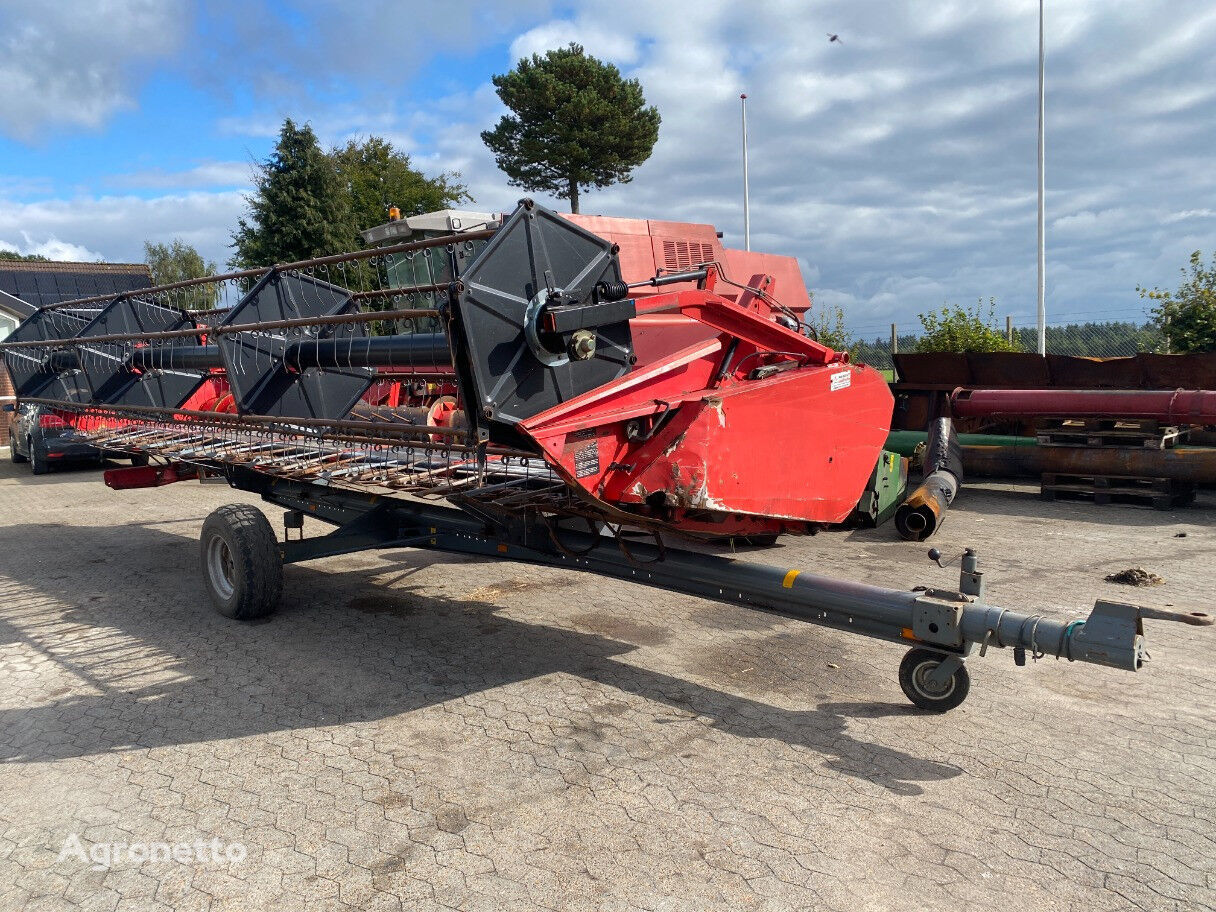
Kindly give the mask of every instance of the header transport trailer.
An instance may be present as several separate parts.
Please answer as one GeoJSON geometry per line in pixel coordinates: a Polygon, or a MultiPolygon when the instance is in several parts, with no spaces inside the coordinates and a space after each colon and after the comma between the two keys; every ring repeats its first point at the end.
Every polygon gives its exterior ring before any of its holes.
{"type": "Polygon", "coordinates": [[[244,504],[221,507],[204,522],[199,562],[212,600],[222,614],[244,620],[269,614],[281,598],[283,564],[366,549],[413,547],[557,566],[741,605],[910,646],[899,668],[900,685],[913,704],[937,712],[959,705],[970,688],[965,661],[976,648],[1011,648],[1019,665],[1028,652],[1136,671],[1144,662],[1143,618],[1209,623],[1212,618],[1098,600],[1087,620],[1063,621],[990,605],[974,550],[963,554],[958,589],[893,590],[673,547],[679,539],[768,541],[846,521],[874,473],[890,424],[893,399],[881,374],[818,342],[804,319],[810,302],[792,259],[723,250],[709,226],[676,226],[689,236],[662,237],[663,223],[561,216],[524,199],[513,213],[485,227],[383,247],[42,308],[1,344],[20,397],[56,409],[102,448],[152,456],[154,464],[106,473],[112,488],[146,487],[212,474],[285,509],[285,528],[302,531],[304,515],[335,525],[328,535],[279,541],[262,512],[244,504]]]}

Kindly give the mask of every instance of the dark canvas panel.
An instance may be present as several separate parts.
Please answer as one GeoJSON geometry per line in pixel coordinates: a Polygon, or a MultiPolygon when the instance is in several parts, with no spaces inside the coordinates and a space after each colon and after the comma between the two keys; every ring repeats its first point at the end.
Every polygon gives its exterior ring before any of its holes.
{"type": "Polygon", "coordinates": [[[108,264],[26,264],[13,261],[0,263],[0,290],[36,306],[43,306],[77,298],[113,294],[150,287],[151,280],[147,271],[136,271],[127,266],[121,269],[107,268],[108,264]]]}

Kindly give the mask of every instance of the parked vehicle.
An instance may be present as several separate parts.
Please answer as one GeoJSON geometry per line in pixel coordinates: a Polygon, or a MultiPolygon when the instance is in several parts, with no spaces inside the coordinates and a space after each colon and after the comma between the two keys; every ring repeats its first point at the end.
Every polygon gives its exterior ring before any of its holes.
{"type": "MultiPolygon", "coordinates": [[[[55,464],[66,462],[103,461],[107,455],[116,455],[126,459],[127,454],[107,454],[82,438],[77,432],[65,414],[47,406],[28,403],[19,403],[10,410],[8,426],[8,441],[10,449],[10,460],[14,463],[29,462],[34,475],[45,474],[55,464]]],[[[146,462],[147,456],[133,457],[132,462],[146,462]]]]}

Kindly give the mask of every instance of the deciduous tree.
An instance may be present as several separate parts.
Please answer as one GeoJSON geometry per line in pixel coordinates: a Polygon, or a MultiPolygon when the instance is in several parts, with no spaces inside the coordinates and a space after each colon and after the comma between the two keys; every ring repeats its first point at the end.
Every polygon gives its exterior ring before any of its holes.
{"type": "Polygon", "coordinates": [[[825,345],[837,351],[848,351],[853,349],[855,340],[847,328],[843,309],[839,306],[813,305],[805,317],[815,339],[825,345]]]}
{"type": "Polygon", "coordinates": [[[914,347],[917,352],[986,352],[1019,351],[1017,342],[1011,343],[1002,331],[995,328],[995,299],[990,299],[986,315],[982,299],[978,299],[974,307],[944,304],[940,311],[917,315],[925,331],[914,347]]]}
{"type": "Polygon", "coordinates": [[[1191,255],[1188,267],[1180,269],[1183,281],[1175,292],[1163,291],[1156,287],[1150,290],[1138,286],[1141,297],[1156,302],[1153,312],[1156,327],[1165,339],[1168,351],[1178,353],[1216,351],[1216,253],[1208,265],[1204,264],[1201,251],[1196,250],[1191,255]]]}
{"type": "MultiPolygon", "coordinates": [[[[164,285],[214,275],[217,271],[215,262],[207,262],[194,247],[178,239],[174,239],[170,244],[144,242],[145,261],[148,265],[154,285],[164,285]]],[[[218,285],[206,284],[183,289],[174,294],[174,304],[191,309],[205,309],[213,305],[218,296],[218,285]]]]}
{"type": "MultiPolygon", "coordinates": [[[[466,188],[459,180],[459,174],[447,172],[431,178],[411,166],[409,155],[394,148],[391,143],[381,137],[371,136],[364,140],[349,140],[345,146],[334,149],[330,154],[339,182],[347,194],[354,230],[358,232],[387,221],[389,208],[395,206],[405,215],[440,210],[472,200],[466,188]]],[[[357,245],[357,235],[351,242],[357,245]]]]}

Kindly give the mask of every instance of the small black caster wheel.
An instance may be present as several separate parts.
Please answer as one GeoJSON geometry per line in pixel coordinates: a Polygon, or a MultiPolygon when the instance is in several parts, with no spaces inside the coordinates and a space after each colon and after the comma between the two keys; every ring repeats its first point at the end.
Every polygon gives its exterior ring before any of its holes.
{"type": "Polygon", "coordinates": [[[919,708],[933,712],[945,712],[959,706],[968,695],[970,684],[969,674],[965,666],[959,666],[945,682],[939,683],[929,680],[932,674],[946,657],[943,653],[918,647],[910,649],[901,662],[899,668],[899,682],[907,698],[919,708]]]}

